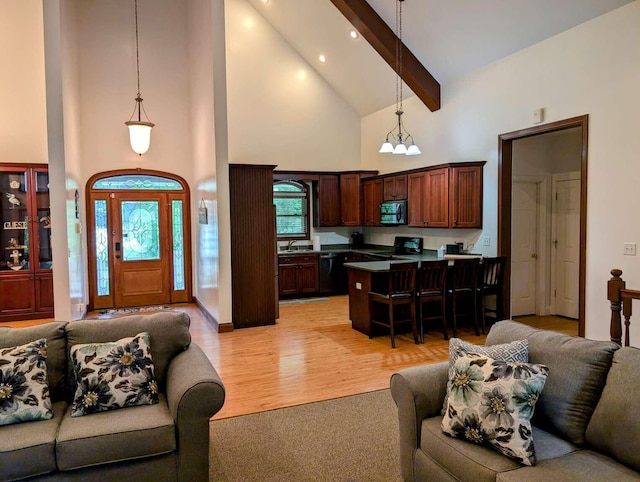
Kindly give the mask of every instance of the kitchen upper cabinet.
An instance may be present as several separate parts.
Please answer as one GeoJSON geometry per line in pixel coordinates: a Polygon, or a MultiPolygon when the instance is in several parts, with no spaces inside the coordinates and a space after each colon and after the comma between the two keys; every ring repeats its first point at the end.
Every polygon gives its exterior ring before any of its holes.
{"type": "Polygon", "coordinates": [[[0,321],[35,318],[45,318],[53,316],[53,282],[52,263],[51,222],[49,202],[49,179],[47,166],[39,164],[3,164],[0,168],[0,190],[3,194],[0,200],[0,321]]]}
{"type": "Polygon", "coordinates": [[[317,227],[326,227],[339,226],[341,221],[340,190],[339,175],[319,175],[317,183],[314,183],[314,215],[313,224],[317,227]]]}
{"type": "Polygon", "coordinates": [[[398,175],[384,178],[383,200],[386,201],[403,200],[407,199],[407,181],[408,183],[407,175],[398,175]]]}
{"type": "Polygon", "coordinates": [[[383,181],[380,179],[376,179],[372,180],[366,180],[362,182],[364,203],[363,216],[363,226],[380,226],[380,207],[383,197],[383,181]]]}
{"type": "Polygon", "coordinates": [[[449,206],[448,187],[449,189],[448,168],[440,168],[416,173],[408,175],[408,225],[415,227],[448,227],[449,219],[448,212],[449,206]]]}
{"type": "Polygon", "coordinates": [[[432,169],[410,174],[408,178],[408,225],[415,227],[460,228],[482,228],[482,171],[484,162],[480,163],[466,163],[456,166],[432,169]]]}
{"type": "Polygon", "coordinates": [[[450,226],[454,228],[482,228],[483,188],[483,165],[469,165],[471,166],[450,167],[449,179],[451,192],[449,213],[450,217],[450,226]]]}
{"type": "Polygon", "coordinates": [[[318,265],[318,254],[310,254],[308,255],[303,255],[279,256],[279,292],[281,296],[309,293],[313,293],[317,292],[319,288],[318,265]]]}
{"type": "Polygon", "coordinates": [[[360,192],[360,174],[344,174],[340,175],[340,197],[341,225],[346,226],[360,226],[361,222],[362,200],[360,192]]]}

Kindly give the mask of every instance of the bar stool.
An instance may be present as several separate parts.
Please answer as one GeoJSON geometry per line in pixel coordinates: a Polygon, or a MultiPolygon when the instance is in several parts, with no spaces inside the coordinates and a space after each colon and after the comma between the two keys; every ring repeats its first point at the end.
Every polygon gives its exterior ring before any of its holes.
{"type": "MultiPolygon", "coordinates": [[[[388,279],[388,293],[369,292],[369,301],[370,323],[380,325],[389,328],[392,348],[395,348],[395,342],[394,338],[395,330],[394,326],[403,323],[411,323],[415,343],[418,344],[419,340],[416,325],[415,295],[416,283],[417,262],[412,262],[408,263],[391,263],[388,279]],[[388,320],[382,320],[374,319],[374,303],[379,303],[387,306],[388,316],[388,320]],[[410,313],[410,318],[395,319],[394,307],[401,305],[409,305],[410,313]]],[[[371,331],[369,337],[372,338],[371,331]]]]}
{"type": "Polygon", "coordinates": [[[478,286],[479,258],[470,258],[468,259],[455,259],[453,269],[453,280],[452,285],[448,292],[450,296],[452,305],[452,322],[453,336],[457,337],[457,321],[458,317],[466,314],[473,314],[476,336],[479,336],[479,330],[477,300],[478,286]],[[468,307],[471,309],[464,312],[464,307],[468,307]]]}
{"type": "Polygon", "coordinates": [[[418,272],[418,287],[416,292],[416,296],[418,305],[418,318],[420,325],[420,341],[424,344],[424,321],[439,320],[440,318],[445,341],[449,339],[446,320],[445,291],[446,293],[446,278],[448,266],[448,260],[423,262],[418,272]],[[434,306],[435,302],[439,302],[440,306],[439,313],[431,314],[431,310],[427,310],[426,306],[430,304],[434,306]]]}
{"type": "Polygon", "coordinates": [[[478,295],[480,298],[480,309],[482,320],[482,325],[483,333],[486,333],[486,314],[492,314],[496,321],[502,320],[504,316],[503,291],[504,275],[507,256],[499,256],[501,257],[484,258],[480,270],[480,280],[478,288],[478,295]],[[496,299],[495,309],[488,308],[486,304],[486,296],[495,295],[496,299]]]}

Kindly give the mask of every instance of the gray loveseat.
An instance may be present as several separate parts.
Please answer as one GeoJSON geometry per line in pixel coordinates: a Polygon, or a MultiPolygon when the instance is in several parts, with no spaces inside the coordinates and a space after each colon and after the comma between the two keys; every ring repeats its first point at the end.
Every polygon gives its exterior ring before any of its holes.
{"type": "Polygon", "coordinates": [[[0,426],[0,480],[71,480],[94,481],[121,480],[166,481],[208,481],[209,420],[224,404],[225,390],[220,378],[202,350],[191,341],[188,315],[178,312],[159,312],[151,315],[133,315],[115,319],[49,323],[25,328],[0,327],[0,348],[22,345],[41,338],[47,338],[47,373],[54,414],[53,419],[0,426]],[[96,413],[78,417],[70,417],[70,404],[75,389],[74,380],[68,360],[70,347],[75,344],[114,341],[146,331],[150,334],[151,350],[160,396],[159,403],[96,413]]]}
{"type": "Polygon", "coordinates": [[[391,392],[398,409],[402,477],[409,481],[499,481],[506,482],[547,481],[640,481],[640,350],[632,347],[621,348],[612,342],[589,340],[537,329],[512,321],[501,321],[492,326],[486,340],[486,346],[527,339],[529,344],[529,362],[547,365],[550,371],[533,416],[533,437],[537,460],[535,467],[524,466],[491,448],[477,445],[445,435],[441,430],[442,410],[448,374],[448,362],[400,370],[391,377],[391,392]]]}

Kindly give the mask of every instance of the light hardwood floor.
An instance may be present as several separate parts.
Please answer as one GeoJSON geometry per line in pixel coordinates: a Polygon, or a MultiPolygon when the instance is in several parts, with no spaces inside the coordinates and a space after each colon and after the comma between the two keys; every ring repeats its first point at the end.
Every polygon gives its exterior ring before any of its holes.
{"type": "MultiPolygon", "coordinates": [[[[448,344],[437,327],[425,332],[425,344],[415,345],[410,334],[397,336],[395,349],[391,349],[389,336],[380,336],[372,339],[352,329],[348,314],[348,296],[337,296],[325,301],[280,306],[280,319],[276,325],[241,329],[228,333],[217,333],[195,305],[174,305],[175,309],[189,313],[193,340],[201,346],[220,375],[226,389],[226,400],[222,410],[213,418],[218,419],[388,388],[390,376],[401,368],[448,360],[448,344]]],[[[538,317],[533,320],[541,326],[553,325],[553,329],[577,335],[577,321],[552,318],[539,323],[538,317]]],[[[457,335],[475,344],[484,344],[485,336],[475,336],[472,329],[462,327],[457,335]]],[[[9,323],[14,326],[29,326],[34,321],[9,323]]]]}

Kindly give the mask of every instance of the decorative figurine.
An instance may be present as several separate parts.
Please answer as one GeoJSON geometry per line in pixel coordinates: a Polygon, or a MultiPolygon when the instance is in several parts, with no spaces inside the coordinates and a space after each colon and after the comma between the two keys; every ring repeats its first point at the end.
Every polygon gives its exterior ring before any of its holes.
{"type": "Polygon", "coordinates": [[[13,250],[10,256],[13,260],[13,264],[12,262],[7,262],[7,266],[8,266],[13,270],[17,270],[15,271],[22,269],[25,264],[26,264],[26,260],[21,260],[20,262],[20,257],[22,257],[22,254],[16,249],[17,250],[13,250]]]}
{"type": "Polygon", "coordinates": [[[6,197],[8,198],[9,202],[11,205],[11,209],[12,209],[16,206],[22,205],[19,199],[15,196],[15,194],[10,193],[6,193],[6,197]]]}
{"type": "Polygon", "coordinates": [[[21,182],[14,180],[10,182],[10,188],[15,189],[21,188],[20,187],[20,183],[21,182]]]}
{"type": "Polygon", "coordinates": [[[44,228],[46,229],[50,229],[51,227],[51,220],[50,216],[45,216],[40,218],[40,222],[43,222],[44,224],[44,228]]]}

